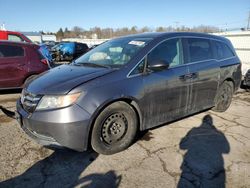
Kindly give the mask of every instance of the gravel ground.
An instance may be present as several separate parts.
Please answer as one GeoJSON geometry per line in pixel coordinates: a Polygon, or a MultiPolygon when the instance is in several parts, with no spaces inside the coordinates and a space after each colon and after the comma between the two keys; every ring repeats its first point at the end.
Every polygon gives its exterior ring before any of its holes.
{"type": "MultiPolygon", "coordinates": [[[[231,107],[224,113],[216,113],[211,111],[207,111],[155,129],[150,130],[140,137],[138,141],[125,151],[109,156],[99,155],[92,151],[80,153],[68,150],[63,150],[53,151],[42,147],[29,139],[19,127],[18,123],[14,120],[10,119],[0,112],[0,187],[106,187],[120,187],[125,188],[144,187],[165,187],[169,188],[176,187],[216,187],[241,188],[250,187],[250,118],[249,114],[250,110],[250,94],[241,90],[234,98],[231,107]]],[[[6,94],[2,93],[0,96],[0,105],[13,109],[15,109],[15,102],[20,94],[6,94]]]]}

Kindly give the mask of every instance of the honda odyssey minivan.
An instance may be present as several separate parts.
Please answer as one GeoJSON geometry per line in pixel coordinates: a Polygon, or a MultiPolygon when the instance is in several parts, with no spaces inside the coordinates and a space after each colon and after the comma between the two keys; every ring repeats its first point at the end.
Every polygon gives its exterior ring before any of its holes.
{"type": "Polygon", "coordinates": [[[124,150],[132,144],[137,132],[144,130],[211,108],[215,111],[223,112],[229,108],[234,93],[239,87],[241,80],[241,64],[229,40],[221,37],[200,33],[174,32],[172,33],[149,33],[132,35],[114,39],[102,44],[83,55],[70,64],[57,67],[46,72],[27,84],[22,92],[21,99],[17,101],[18,120],[23,130],[31,137],[43,145],[51,147],[61,146],[80,151],[86,150],[90,145],[97,153],[112,154],[124,150]]]}

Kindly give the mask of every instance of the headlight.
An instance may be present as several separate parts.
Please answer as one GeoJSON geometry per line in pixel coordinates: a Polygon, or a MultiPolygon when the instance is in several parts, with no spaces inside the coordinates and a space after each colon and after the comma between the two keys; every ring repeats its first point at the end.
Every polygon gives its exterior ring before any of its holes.
{"type": "Polygon", "coordinates": [[[36,109],[38,110],[53,109],[59,108],[66,107],[74,103],[78,99],[81,94],[82,93],[75,93],[77,94],[72,94],[60,96],[43,96],[38,105],[36,109]]]}

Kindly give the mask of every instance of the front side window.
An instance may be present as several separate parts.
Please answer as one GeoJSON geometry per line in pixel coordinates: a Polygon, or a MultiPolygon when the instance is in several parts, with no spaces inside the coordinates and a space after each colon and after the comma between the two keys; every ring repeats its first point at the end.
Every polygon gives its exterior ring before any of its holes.
{"type": "Polygon", "coordinates": [[[24,50],[23,48],[19,46],[15,46],[3,45],[1,43],[0,48],[0,57],[17,57],[24,56],[24,50]]]}
{"type": "Polygon", "coordinates": [[[191,62],[203,61],[206,60],[213,59],[212,49],[211,47],[210,40],[206,39],[198,38],[191,38],[187,39],[187,47],[189,52],[188,63],[191,62]]]}
{"type": "Polygon", "coordinates": [[[221,42],[216,41],[214,42],[215,44],[215,48],[217,56],[218,61],[219,60],[229,58],[234,56],[234,54],[229,47],[225,44],[221,42]]]}
{"type": "Polygon", "coordinates": [[[158,60],[160,60],[169,64],[169,67],[174,67],[178,65],[182,64],[181,55],[181,40],[176,38],[177,39],[171,39],[164,42],[158,45],[148,56],[148,62],[160,61],[158,60]]]}
{"type": "Polygon", "coordinates": [[[13,41],[21,42],[24,41],[22,38],[16,35],[8,34],[8,40],[13,41]]]}
{"type": "Polygon", "coordinates": [[[97,47],[91,50],[76,60],[75,61],[73,65],[93,65],[106,66],[114,68],[118,68],[126,64],[143,48],[148,44],[148,42],[152,40],[151,38],[122,38],[120,39],[112,40],[104,43],[97,47]]]}

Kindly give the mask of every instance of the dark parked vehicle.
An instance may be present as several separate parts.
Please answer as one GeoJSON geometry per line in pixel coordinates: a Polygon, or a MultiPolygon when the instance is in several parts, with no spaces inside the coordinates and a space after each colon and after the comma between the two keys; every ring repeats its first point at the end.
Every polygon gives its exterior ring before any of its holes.
{"type": "Polygon", "coordinates": [[[63,65],[53,69],[35,79],[23,89],[21,99],[17,101],[18,118],[22,128],[29,135],[40,143],[47,146],[62,146],[79,151],[87,150],[89,143],[95,151],[104,154],[111,154],[121,151],[130,146],[134,139],[137,131],[147,129],[211,108],[215,111],[224,112],[230,105],[233,94],[239,87],[241,80],[241,63],[228,39],[206,34],[176,32],[178,33],[148,33],[123,37],[111,40],[93,49],[79,58],[69,65],[63,65]]]}
{"type": "Polygon", "coordinates": [[[0,41],[0,89],[21,88],[26,81],[39,74],[49,69],[47,59],[39,52],[39,46],[31,43],[19,42],[4,41],[0,41]]]}
{"type": "Polygon", "coordinates": [[[249,69],[244,78],[244,82],[243,80],[244,83],[243,84],[248,87],[250,88],[250,69],[249,69]]]}
{"type": "Polygon", "coordinates": [[[62,42],[51,48],[52,58],[56,61],[72,61],[72,60],[77,58],[82,55],[88,51],[88,47],[85,43],[69,42],[62,42]]]}

